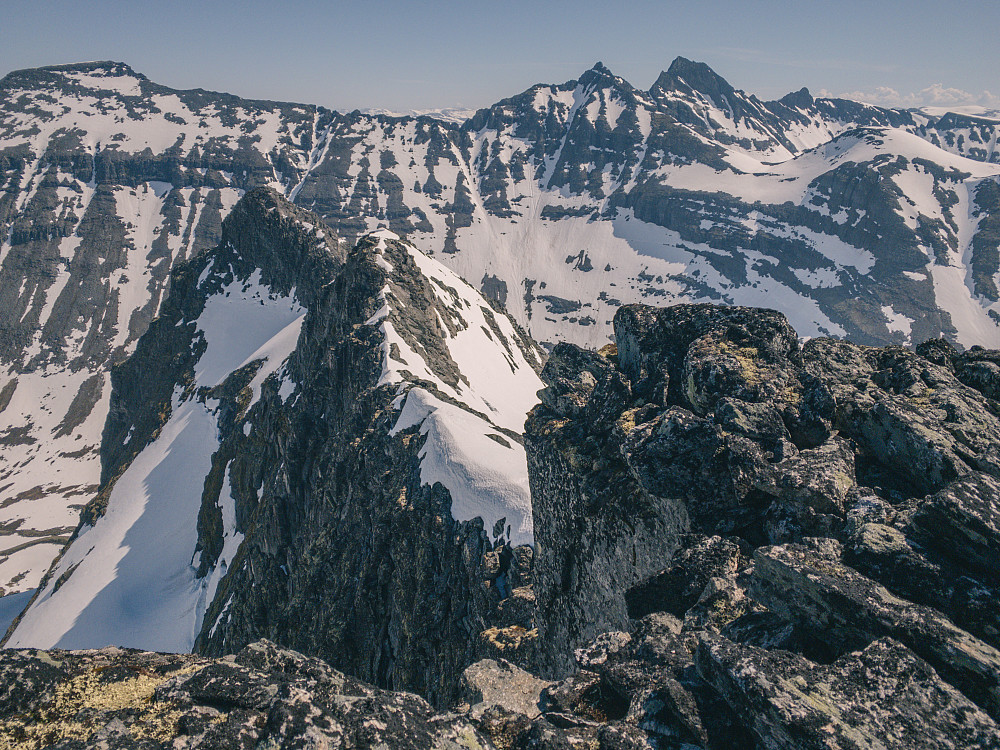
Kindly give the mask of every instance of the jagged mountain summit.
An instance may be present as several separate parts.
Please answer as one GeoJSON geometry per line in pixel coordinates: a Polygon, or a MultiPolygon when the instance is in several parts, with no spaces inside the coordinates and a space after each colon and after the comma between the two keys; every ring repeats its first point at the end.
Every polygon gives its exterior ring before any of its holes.
{"type": "Polygon", "coordinates": [[[264,636],[288,638],[371,680],[438,695],[468,661],[510,587],[509,560],[491,574],[481,566],[485,554],[529,554],[533,535],[526,462],[520,431],[539,390],[542,353],[516,325],[452,272],[387,230],[365,236],[350,253],[317,218],[263,187],[244,196],[224,223],[221,244],[176,268],[159,316],[139,341],[134,355],[113,370],[110,412],[102,446],[102,481],[80,527],[9,636],[10,646],[90,648],[109,644],[182,652],[195,648],[221,653],[232,643],[264,636]]]}
{"type": "Polygon", "coordinates": [[[550,345],[563,340],[597,347],[609,340],[613,315],[621,303],[703,301],[777,307],[803,336],[844,335],[866,344],[911,343],[942,335],[963,346],[999,346],[998,310],[1000,163],[996,150],[997,120],[982,116],[886,109],[796,92],[772,103],[735,89],[705,65],[678,57],[647,91],[638,89],[600,64],[564,85],[539,84],[455,124],[431,118],[336,112],[309,105],[254,101],[202,90],[178,91],[158,85],[121,63],[99,62],[14,72],[0,80],[0,522],[0,587],[3,593],[32,591],[75,527],[77,515],[101,487],[100,441],[110,405],[112,367],[128,356],[161,308],[171,268],[220,242],[222,220],[246,191],[265,184],[315,214],[346,244],[381,227],[405,237],[504,307],[535,339],[550,345]]]}

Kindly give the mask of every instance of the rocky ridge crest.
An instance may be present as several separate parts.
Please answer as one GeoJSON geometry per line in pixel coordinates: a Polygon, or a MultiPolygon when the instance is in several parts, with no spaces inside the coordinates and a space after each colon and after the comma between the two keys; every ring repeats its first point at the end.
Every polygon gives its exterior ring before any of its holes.
{"type": "Polygon", "coordinates": [[[566,343],[555,347],[542,375],[548,384],[525,427],[538,541],[534,576],[541,676],[558,681],[538,692],[544,702],[563,695],[572,720],[550,707],[530,722],[497,708],[490,721],[522,737],[508,747],[532,747],[529,735],[550,726],[636,726],[654,746],[717,748],[994,747],[1000,740],[1000,626],[993,606],[1000,578],[996,549],[1000,539],[1000,405],[996,400],[997,352],[977,348],[963,353],[936,339],[911,350],[895,347],[880,349],[827,338],[801,342],[783,317],[774,311],[681,304],[667,309],[625,305],[615,317],[616,343],[597,354],[566,343]]]}
{"type": "Polygon", "coordinates": [[[106,643],[222,655],[264,636],[294,646],[382,686],[418,691],[439,705],[451,701],[462,668],[492,651],[489,629],[510,626],[530,642],[530,618],[513,592],[530,580],[532,521],[520,427],[540,385],[541,352],[510,319],[455,275],[388,231],[364,238],[348,253],[320,219],[265,188],[246,194],[224,223],[222,243],[175,270],[161,314],[111,378],[114,386],[104,445],[102,483],[72,540],[8,635],[7,645],[95,647],[106,643]]]}

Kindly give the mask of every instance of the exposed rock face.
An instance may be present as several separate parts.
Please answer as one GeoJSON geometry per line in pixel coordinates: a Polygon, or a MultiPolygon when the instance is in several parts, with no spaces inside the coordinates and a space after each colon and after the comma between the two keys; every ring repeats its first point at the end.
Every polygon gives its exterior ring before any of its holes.
{"type": "Polygon", "coordinates": [[[512,322],[458,277],[389,232],[365,238],[348,254],[318,218],[263,188],[249,193],[225,220],[222,244],[176,270],[163,310],[128,361],[115,370],[101,489],[71,543],[10,635],[9,645],[82,647],[109,643],[223,655],[263,636],[293,646],[381,686],[418,691],[438,705],[454,699],[459,675],[469,663],[496,652],[497,631],[521,633],[520,652],[529,653],[534,636],[530,587],[532,521],[520,427],[539,387],[540,351],[512,322]]]}
{"type": "Polygon", "coordinates": [[[569,696],[533,722],[553,721],[552,713],[600,717],[600,726],[633,725],[667,747],[729,748],[992,747],[1000,743],[1000,633],[994,605],[999,580],[1000,411],[989,374],[997,352],[977,350],[961,354],[943,342],[929,342],[914,352],[895,347],[880,349],[823,338],[801,343],[783,318],[772,311],[684,305],[667,308],[623,307],[616,318],[616,345],[597,354],[569,345],[556,346],[542,374],[548,385],[527,423],[526,439],[538,536],[535,573],[541,674],[565,680],[545,694],[569,696]],[[672,523],[650,531],[670,507],[672,523]]]}
{"type": "Polygon", "coordinates": [[[245,747],[408,748],[451,750],[494,747],[465,719],[454,714],[437,714],[425,700],[413,694],[382,691],[334,670],[325,663],[259,640],[233,656],[216,659],[110,648],[90,651],[0,651],[0,681],[20,685],[0,705],[0,747],[31,749],[47,747],[122,749],[142,747],[200,748],[204,750],[245,747]]]}
{"type": "Polygon", "coordinates": [[[862,651],[846,655],[829,666],[814,664],[799,656],[781,651],[766,651],[721,639],[705,638],[696,654],[699,671],[737,710],[744,721],[753,728],[765,747],[797,750],[801,748],[910,747],[934,748],[987,747],[1000,740],[1000,734],[991,719],[952,687],[942,681],[930,666],[897,642],[878,639],[862,651]]]}

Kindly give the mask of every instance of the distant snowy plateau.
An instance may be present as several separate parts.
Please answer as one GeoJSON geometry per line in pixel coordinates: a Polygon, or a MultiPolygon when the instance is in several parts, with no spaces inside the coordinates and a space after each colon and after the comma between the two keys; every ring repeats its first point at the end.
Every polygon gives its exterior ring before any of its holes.
{"type": "MultiPolygon", "coordinates": [[[[64,547],[102,483],[101,442],[111,407],[112,375],[160,313],[172,269],[220,243],[223,220],[246,192],[266,185],[327,223],[315,240],[343,255],[365,234],[407,256],[463,323],[441,330],[459,374],[437,372],[427,353],[393,332],[391,313],[406,295],[387,293],[385,309],[367,322],[385,335],[384,378],[400,387],[398,430],[420,424],[428,439],[422,472],[452,490],[455,514],[482,515],[488,526],[506,513],[513,541],[531,540],[523,450],[514,440],[539,386],[532,349],[515,347],[516,325],[485,302],[489,299],[545,346],[564,340],[597,348],[608,342],[614,313],[621,303],[707,301],[779,309],[802,335],[847,337],[864,344],[914,344],[940,335],[961,346],[1000,347],[1000,121],[987,114],[885,109],[837,99],[815,99],[804,89],[769,103],[733,88],[705,65],[679,58],[644,92],[598,64],[573,82],[534,87],[468,117],[457,111],[399,116],[379,111],[342,113],[308,105],[249,100],[202,90],[178,91],[155,84],[122,63],[101,62],[17,71],[0,80],[0,591],[5,609],[19,609],[64,547]],[[502,453],[495,476],[478,464],[489,449],[502,453]],[[474,499],[492,494],[497,503],[483,510],[474,499]]],[[[191,484],[188,515],[145,516],[141,522],[111,513],[89,533],[112,552],[97,561],[75,544],[58,564],[67,576],[80,564],[95,568],[61,622],[32,609],[51,646],[67,632],[107,627],[83,608],[129,569],[129,544],[148,544],[170,523],[188,547],[162,551],[162,564],[178,572],[170,592],[152,592],[139,572],[127,584],[164,607],[181,597],[184,622],[151,646],[190,648],[225,568],[194,572],[197,505],[220,428],[207,402],[177,399],[170,420],[122,474],[114,492],[145,496],[170,477],[191,484]]],[[[264,361],[251,384],[255,403],[266,376],[278,380],[282,400],[296,399],[285,372],[307,309],[294,288],[206,265],[204,309],[184,322],[205,341],[191,387],[215,387],[250,363],[264,361]]],[[[222,567],[241,538],[224,503],[222,567]]],[[[140,635],[162,626],[138,623],[140,635]]]]}

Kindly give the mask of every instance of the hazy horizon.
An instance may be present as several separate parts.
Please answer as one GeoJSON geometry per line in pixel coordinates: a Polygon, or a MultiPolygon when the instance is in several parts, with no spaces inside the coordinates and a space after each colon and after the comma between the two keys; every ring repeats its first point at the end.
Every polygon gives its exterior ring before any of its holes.
{"type": "Polygon", "coordinates": [[[118,0],[84,3],[55,0],[43,3],[15,0],[6,4],[4,44],[0,48],[0,75],[18,69],[94,60],[120,60],[158,83],[178,89],[206,88],[246,97],[318,104],[342,111],[377,108],[400,110],[486,106],[540,83],[560,83],[577,77],[599,60],[639,89],[646,89],[677,55],[706,63],[737,88],[771,100],[806,86],[815,95],[842,96],[889,106],[1000,107],[1000,51],[991,38],[1000,21],[1000,3],[889,2],[874,7],[852,0],[829,7],[787,2],[748,4],[722,0],[697,4],[634,2],[612,11],[594,1],[533,4],[520,0],[489,8],[445,1],[429,7],[393,0],[366,3],[298,1],[277,6],[261,2],[199,4],[190,0],[140,7],[118,0]]]}

